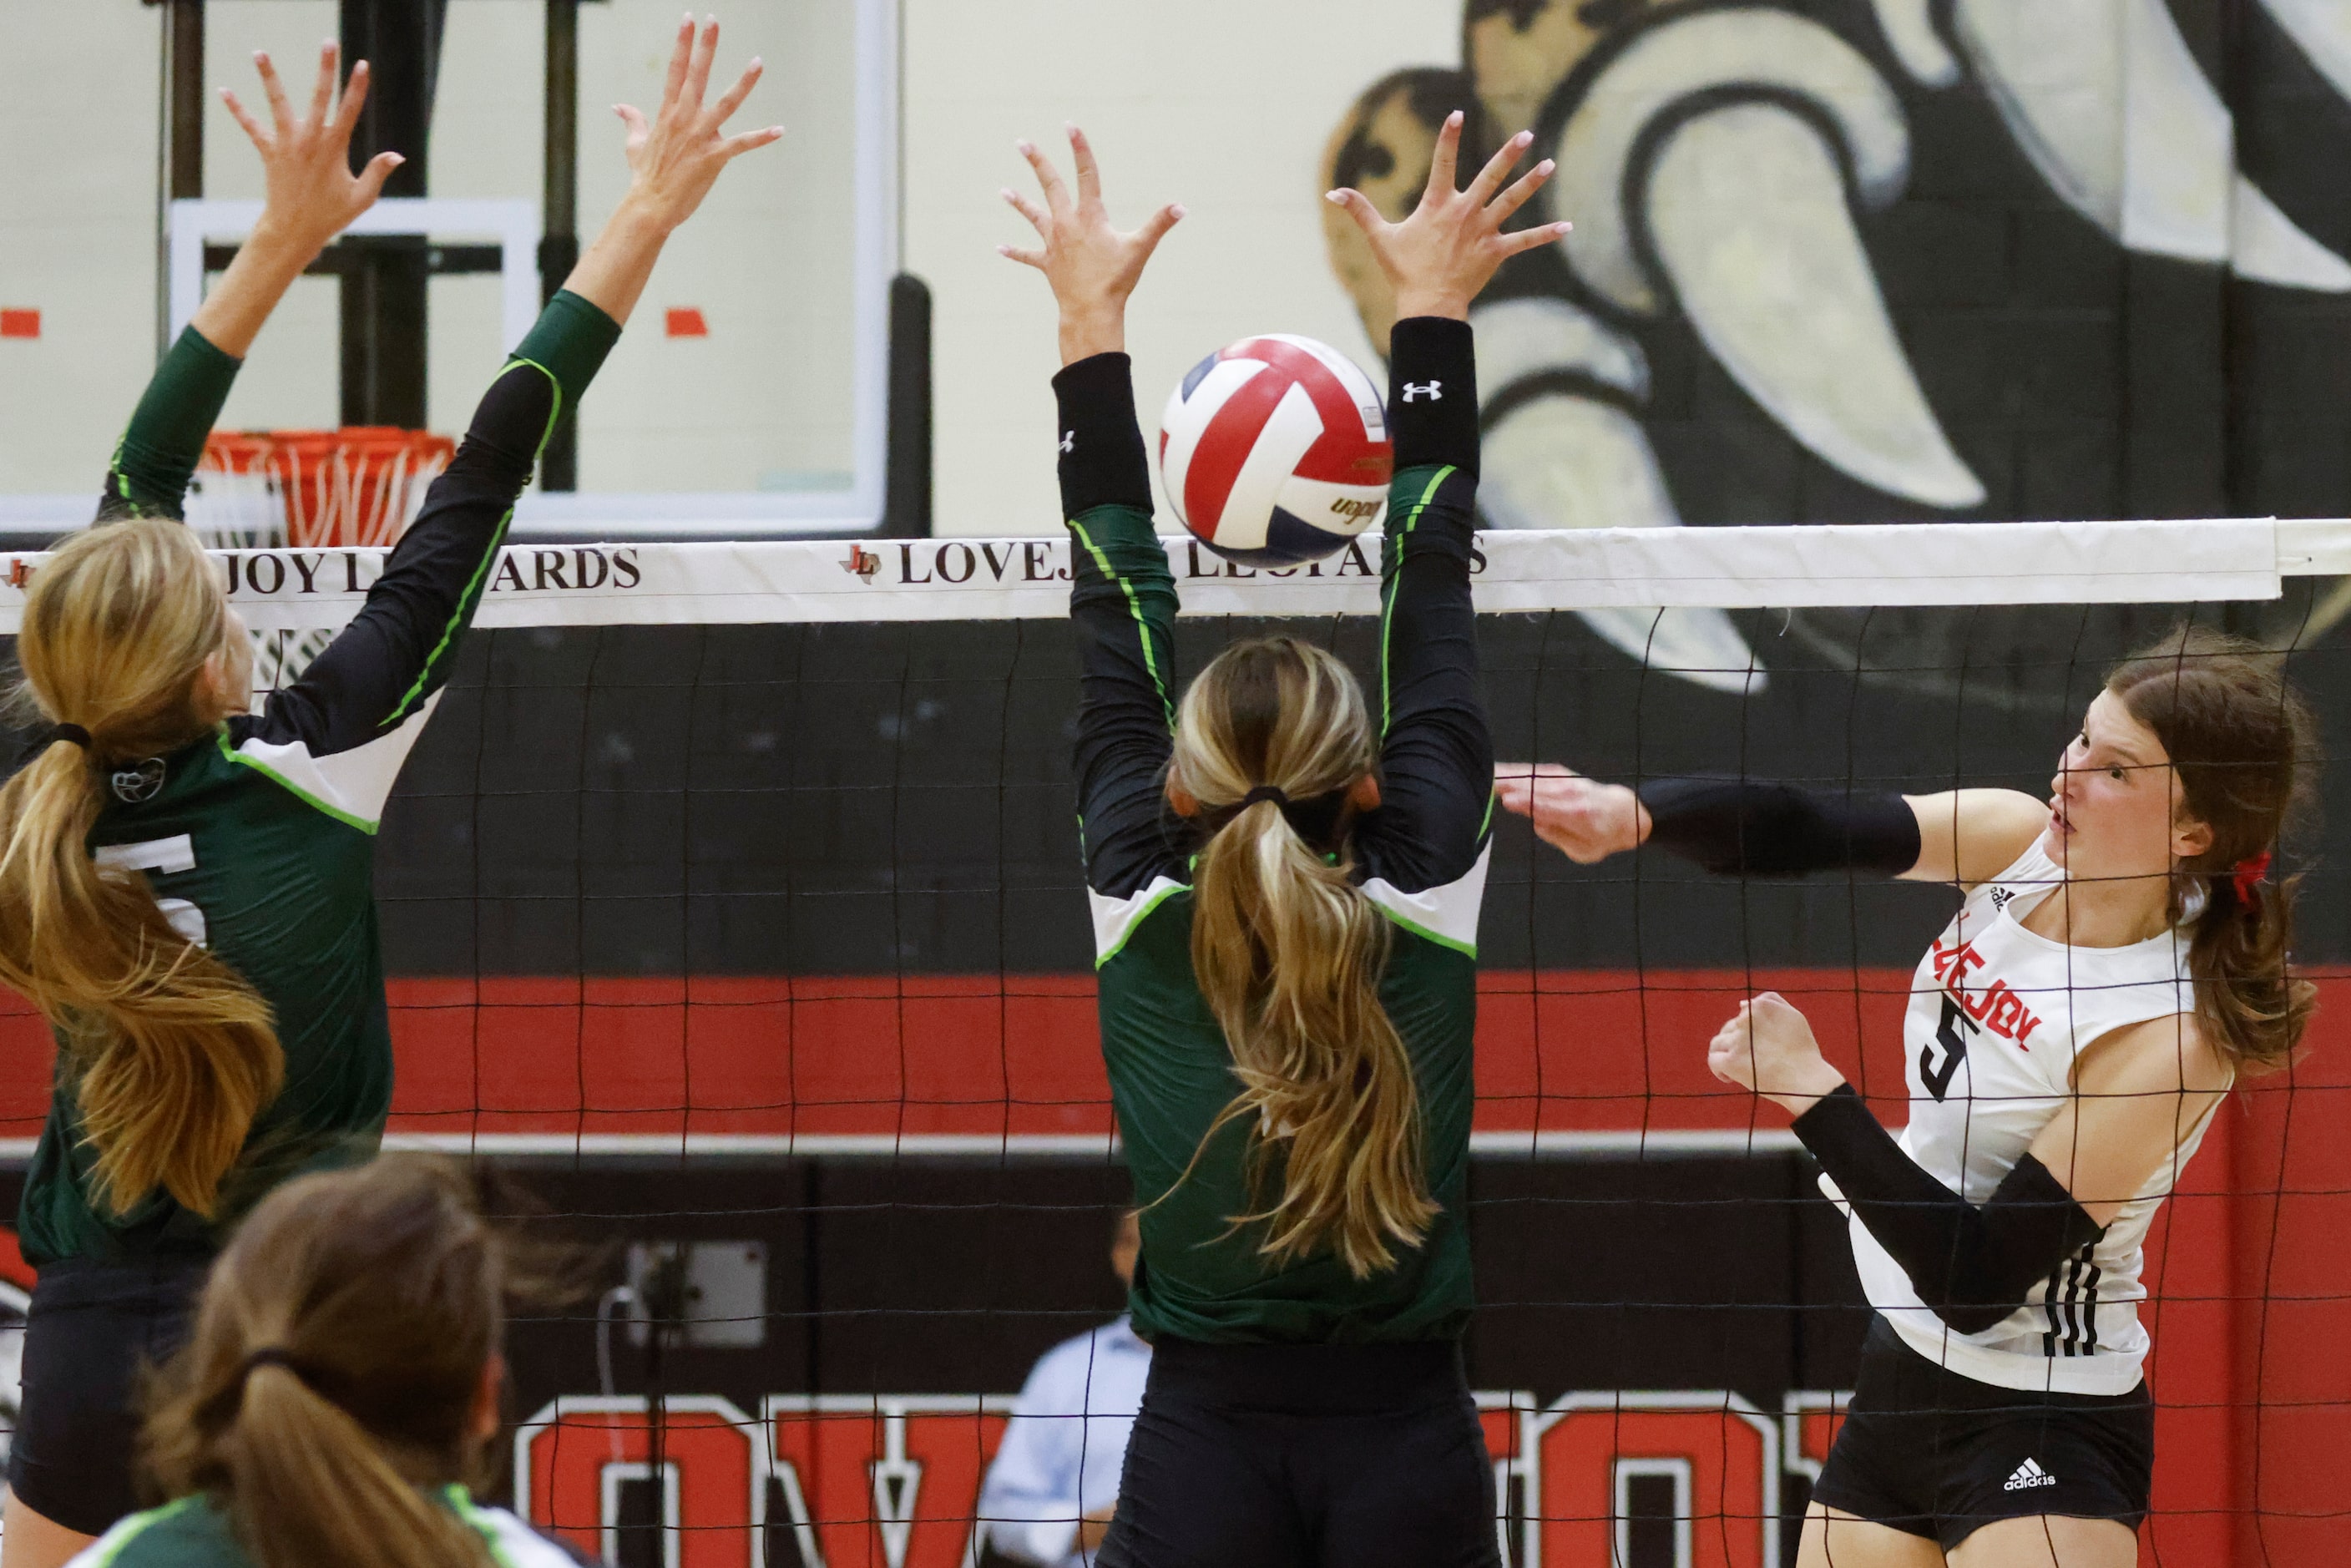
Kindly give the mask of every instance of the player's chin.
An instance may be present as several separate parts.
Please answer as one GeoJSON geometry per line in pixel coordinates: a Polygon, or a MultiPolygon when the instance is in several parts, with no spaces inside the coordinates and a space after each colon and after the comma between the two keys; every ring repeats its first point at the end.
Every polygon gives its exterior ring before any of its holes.
{"type": "Polygon", "coordinates": [[[2049,859],[2061,867],[2068,865],[2068,832],[2053,819],[2042,834],[2041,847],[2049,859]]]}

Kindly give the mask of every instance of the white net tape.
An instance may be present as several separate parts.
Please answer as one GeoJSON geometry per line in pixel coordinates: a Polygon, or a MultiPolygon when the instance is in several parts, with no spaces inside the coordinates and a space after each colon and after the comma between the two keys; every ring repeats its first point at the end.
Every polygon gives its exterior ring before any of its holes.
{"type": "MultiPolygon", "coordinates": [[[[2351,520],[2235,519],[1494,532],[1480,535],[1476,602],[1486,612],[1631,607],[1777,608],[1919,605],[2144,603],[2274,600],[2287,577],[2351,574],[2351,520]]],[[[1067,613],[1071,541],[1060,538],[523,545],[503,550],[476,623],[486,627],[1058,619],[1067,613]]],[[[1179,535],[1165,539],[1186,615],[1376,614],[1378,536],[1366,536],[1329,561],[1279,572],[1233,567],[1179,535]]],[[[379,549],[224,550],[233,601],[256,632],[334,630],[357,612],[387,552],[379,549]]],[[[15,630],[38,553],[0,558],[0,633],[15,630]]]]}

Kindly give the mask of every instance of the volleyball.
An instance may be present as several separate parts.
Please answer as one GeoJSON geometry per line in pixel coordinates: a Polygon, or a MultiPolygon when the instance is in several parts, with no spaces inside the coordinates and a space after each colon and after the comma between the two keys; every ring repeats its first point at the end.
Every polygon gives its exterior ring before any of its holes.
{"type": "Polygon", "coordinates": [[[1219,555],[1241,564],[1279,568],[1326,558],[1381,517],[1394,462],[1382,402],[1373,380],[1350,359],[1326,345],[1304,337],[1278,334],[1244,339],[1201,361],[1186,375],[1166,403],[1159,443],[1162,476],[1174,509],[1192,535],[1219,555]]]}

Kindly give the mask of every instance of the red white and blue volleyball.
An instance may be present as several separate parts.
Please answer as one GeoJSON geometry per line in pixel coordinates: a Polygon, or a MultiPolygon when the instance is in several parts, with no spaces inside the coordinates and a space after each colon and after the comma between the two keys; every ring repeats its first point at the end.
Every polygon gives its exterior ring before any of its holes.
{"type": "Polygon", "coordinates": [[[1160,467],[1170,502],[1190,533],[1221,557],[1248,566],[1283,567],[1325,559],[1379,519],[1385,507],[1394,458],[1381,400],[1374,380],[1349,358],[1322,343],[1300,336],[1275,334],[1241,340],[1199,362],[1186,374],[1167,402],[1160,437],[1160,467]]]}

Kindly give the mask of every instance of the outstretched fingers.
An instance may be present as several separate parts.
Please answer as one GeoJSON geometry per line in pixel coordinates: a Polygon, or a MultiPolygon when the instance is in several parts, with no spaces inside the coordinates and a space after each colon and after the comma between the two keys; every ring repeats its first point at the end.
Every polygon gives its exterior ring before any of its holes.
{"type": "Polygon", "coordinates": [[[666,112],[679,99],[684,86],[695,39],[694,17],[688,14],[682,18],[674,44],[673,53],[666,71],[659,112],[666,112]]]}
{"type": "Polygon", "coordinates": [[[1448,115],[1437,137],[1426,189],[1426,199],[1447,200],[1458,194],[1458,154],[1464,120],[1463,112],[1458,110],[1448,115]]]}
{"type": "Polygon", "coordinates": [[[1532,133],[1522,131],[1512,137],[1483,166],[1465,193],[1475,207],[1482,209],[1500,189],[1509,172],[1532,143],[1532,133]]]}
{"type": "Polygon", "coordinates": [[[404,162],[404,158],[399,153],[385,151],[373,157],[357,178],[355,207],[361,211],[374,204],[392,173],[404,162]]]}
{"type": "Polygon", "coordinates": [[[1046,271],[1046,256],[1041,249],[1018,247],[1008,245],[1000,245],[996,247],[998,255],[1041,271],[1046,271]]]}
{"type": "Polygon", "coordinates": [[[1573,224],[1564,220],[1499,235],[1502,257],[1506,260],[1525,252],[1540,248],[1562,239],[1573,230],[1573,224]]]}
{"type": "Polygon", "coordinates": [[[1031,201],[1006,186],[1000,193],[1007,203],[1031,225],[1040,237],[1050,241],[1051,235],[1049,213],[1031,201]]]}
{"type": "Polygon", "coordinates": [[[274,140],[243,104],[233,90],[224,87],[220,93],[225,107],[258,150],[266,153],[274,146],[274,140]]]}
{"type": "Polygon", "coordinates": [[[339,44],[329,39],[322,45],[310,112],[307,123],[313,126],[322,126],[328,123],[332,104],[340,54],[339,44]]]}
{"type": "Polygon", "coordinates": [[[333,121],[334,134],[346,144],[356,131],[361,111],[368,99],[371,79],[370,63],[362,59],[355,64],[344,87],[343,95],[333,121]]]}
{"type": "Polygon", "coordinates": [[[1486,206],[1486,215],[1499,225],[1504,223],[1529,201],[1549,179],[1555,168],[1554,162],[1547,158],[1514,183],[1486,206]]]}
{"type": "Polygon", "coordinates": [[[714,128],[724,124],[742,105],[763,75],[765,62],[756,56],[747,66],[737,79],[709,110],[708,120],[714,128]]]}
{"type": "Polygon", "coordinates": [[[643,112],[633,106],[626,104],[613,105],[615,115],[622,120],[625,129],[625,145],[632,149],[642,146],[650,135],[650,125],[643,112]]]}
{"type": "Polygon", "coordinates": [[[1082,207],[1099,207],[1102,200],[1098,164],[1090,142],[1081,130],[1071,122],[1065,127],[1072,153],[1078,200],[1082,207]]]}
{"type": "Polygon", "coordinates": [[[1057,218],[1070,210],[1071,203],[1068,191],[1056,167],[1031,143],[1024,140],[1016,143],[1016,148],[1029,163],[1046,199],[1048,210],[1057,218]]]}
{"type": "Polygon", "coordinates": [[[254,57],[271,111],[276,132],[281,138],[289,133],[295,123],[293,112],[282,82],[268,55],[264,51],[256,51],[254,57]]]}
{"type": "Polygon", "coordinates": [[[697,112],[703,106],[714,64],[720,27],[714,16],[705,21],[692,53],[683,89],[684,102],[697,112]]]}
{"type": "Polygon", "coordinates": [[[783,126],[771,126],[726,138],[718,149],[723,159],[729,161],[745,153],[770,144],[781,139],[785,133],[783,126]]]}
{"type": "Polygon", "coordinates": [[[1135,237],[1141,248],[1142,259],[1147,260],[1168,232],[1186,216],[1186,209],[1179,204],[1169,204],[1153,214],[1137,232],[1135,237]]]}
{"type": "Polygon", "coordinates": [[[1390,226],[1374,204],[1359,191],[1352,188],[1343,188],[1327,193],[1326,199],[1345,211],[1367,235],[1374,235],[1390,226]]]}

